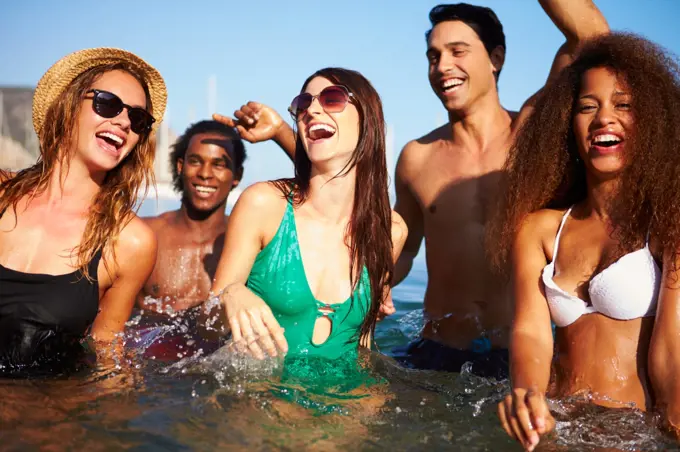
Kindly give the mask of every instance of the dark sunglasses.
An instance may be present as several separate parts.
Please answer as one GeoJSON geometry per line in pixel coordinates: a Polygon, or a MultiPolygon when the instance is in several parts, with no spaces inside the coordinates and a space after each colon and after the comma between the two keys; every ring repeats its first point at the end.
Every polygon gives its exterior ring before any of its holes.
{"type": "Polygon", "coordinates": [[[86,92],[94,94],[92,101],[93,110],[100,116],[108,119],[116,117],[122,112],[124,108],[128,110],[128,117],[130,121],[130,129],[135,133],[139,135],[149,132],[155,120],[152,115],[142,108],[138,107],[133,107],[126,104],[115,94],[105,91],[93,89],[86,92]]]}
{"type": "Polygon", "coordinates": [[[318,99],[321,106],[326,113],[338,113],[344,111],[353,94],[345,87],[341,85],[335,85],[324,88],[317,96],[306,93],[302,93],[294,98],[288,110],[291,114],[294,120],[298,121],[301,115],[307,111],[315,99],[318,99]]]}

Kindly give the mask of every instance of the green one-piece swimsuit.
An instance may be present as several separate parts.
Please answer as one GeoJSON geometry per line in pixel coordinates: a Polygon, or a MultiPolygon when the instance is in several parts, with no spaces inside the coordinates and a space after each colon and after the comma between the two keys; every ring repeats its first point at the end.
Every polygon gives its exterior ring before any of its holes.
{"type": "Polygon", "coordinates": [[[350,297],[342,303],[330,304],[323,303],[315,298],[308,283],[302,261],[295,222],[293,206],[289,198],[282,221],[273,239],[258,253],[247,282],[246,286],[267,303],[282,328],[288,344],[288,357],[322,357],[333,360],[350,354],[355,354],[358,347],[360,328],[370,306],[370,285],[367,269],[363,268],[359,282],[350,297]],[[316,320],[325,314],[331,322],[331,333],[323,343],[315,344],[312,340],[316,320]]]}

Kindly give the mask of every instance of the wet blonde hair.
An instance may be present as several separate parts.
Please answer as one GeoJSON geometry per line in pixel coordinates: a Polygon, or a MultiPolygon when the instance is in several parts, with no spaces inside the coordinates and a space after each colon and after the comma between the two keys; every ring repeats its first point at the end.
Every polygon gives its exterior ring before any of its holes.
{"type": "MultiPolygon", "coordinates": [[[[153,114],[148,87],[141,73],[132,64],[121,62],[91,68],[78,75],[50,106],[47,111],[44,124],[39,134],[40,156],[35,164],[0,183],[0,212],[4,212],[10,206],[16,211],[17,204],[25,196],[34,196],[45,191],[57,163],[61,164],[60,179],[68,173],[69,164],[75,150],[73,141],[77,131],[77,119],[80,113],[84,96],[96,80],[105,73],[116,70],[125,71],[137,79],[145,91],[148,111],[153,114]]],[[[100,189],[90,207],[88,219],[80,244],[72,250],[72,256],[77,256],[77,267],[88,280],[94,279],[88,272],[88,265],[98,251],[110,251],[115,261],[114,245],[121,231],[133,218],[138,206],[138,195],[145,196],[150,186],[155,185],[153,166],[155,155],[155,131],[140,135],[138,143],[118,165],[107,173],[100,189]]]]}

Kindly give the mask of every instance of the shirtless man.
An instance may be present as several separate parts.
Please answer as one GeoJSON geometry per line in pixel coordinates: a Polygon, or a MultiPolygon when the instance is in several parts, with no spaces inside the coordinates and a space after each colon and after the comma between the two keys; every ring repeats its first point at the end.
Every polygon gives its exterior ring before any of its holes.
{"type": "MultiPolygon", "coordinates": [[[[408,275],[424,237],[427,257],[428,281],[424,302],[425,322],[422,337],[403,349],[395,352],[395,358],[409,367],[454,371],[460,371],[463,363],[472,362],[472,373],[505,378],[508,371],[508,337],[512,314],[509,290],[492,271],[487,261],[484,246],[485,225],[499,186],[502,168],[515,133],[522,121],[531,111],[531,102],[527,101],[519,113],[506,111],[500,103],[496,84],[505,59],[505,39],[500,21],[491,9],[461,3],[436,7],[429,13],[433,28],[426,34],[430,84],[449,114],[449,123],[404,146],[398,162],[395,181],[397,198],[395,209],[406,221],[410,233],[395,270],[394,286],[408,275]]],[[[607,22],[591,0],[539,0],[540,4],[567,39],[556,55],[550,73],[551,77],[569,64],[579,45],[589,37],[608,32],[607,22]]],[[[250,103],[235,114],[236,121],[216,115],[215,119],[237,127],[242,137],[251,142],[274,139],[290,154],[295,153],[289,137],[294,133],[279,118],[272,123],[272,110],[260,104],[250,103]]]]}
{"type": "MultiPolygon", "coordinates": [[[[398,161],[395,180],[397,199],[395,209],[405,220],[409,229],[409,235],[396,268],[394,285],[405,279],[425,237],[428,280],[424,303],[425,324],[421,337],[396,354],[396,358],[410,367],[456,371],[466,362],[472,362],[471,372],[500,378],[508,375],[507,352],[512,310],[509,289],[491,270],[484,251],[485,226],[500,185],[501,171],[514,135],[522,121],[531,111],[531,102],[527,101],[519,113],[506,111],[500,103],[496,84],[505,59],[505,38],[500,22],[491,9],[466,4],[438,5],[429,12],[432,28],[426,35],[430,85],[448,112],[449,122],[405,146],[398,161]]],[[[567,39],[557,54],[550,73],[551,77],[569,64],[578,46],[587,38],[608,31],[608,24],[591,0],[539,0],[540,4],[567,39]]]]}
{"type": "MultiPolygon", "coordinates": [[[[168,315],[180,313],[181,321],[193,326],[197,313],[190,309],[207,300],[215,271],[223,246],[228,217],[225,213],[227,198],[232,189],[238,185],[243,175],[243,163],[246,157],[245,146],[234,129],[214,121],[201,121],[190,126],[174,145],[170,158],[175,190],[182,194],[181,207],[177,210],[144,219],[158,237],[158,256],[153,272],[138,296],[137,306],[145,311],[141,326],[180,325],[179,321],[170,322],[168,315]]],[[[166,356],[176,358],[177,349],[184,350],[183,354],[191,350],[187,347],[169,347],[178,340],[167,337],[159,343],[164,344],[163,351],[156,347],[146,352],[159,358],[166,356]]]]}
{"type": "Polygon", "coordinates": [[[158,236],[158,258],[152,274],[144,286],[138,301],[139,307],[156,311],[170,313],[194,307],[207,299],[218,260],[221,253],[228,217],[225,213],[227,198],[232,189],[238,185],[243,175],[243,163],[246,157],[244,146],[236,131],[215,121],[201,121],[190,126],[174,145],[170,156],[174,189],[183,195],[180,209],[144,219],[158,236]]]}

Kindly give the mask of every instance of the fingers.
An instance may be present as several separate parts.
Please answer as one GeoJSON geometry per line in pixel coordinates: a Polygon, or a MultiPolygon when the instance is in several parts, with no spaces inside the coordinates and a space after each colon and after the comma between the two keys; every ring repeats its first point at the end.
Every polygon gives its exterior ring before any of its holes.
{"type": "Polygon", "coordinates": [[[506,411],[509,415],[507,418],[510,427],[514,438],[521,443],[523,447],[528,448],[529,444],[530,444],[517,417],[516,408],[517,410],[517,403],[516,398],[513,394],[509,399],[506,399],[506,411]]]}
{"type": "Polygon", "coordinates": [[[543,434],[547,432],[547,419],[552,417],[550,414],[548,406],[543,395],[531,390],[527,392],[526,401],[532,419],[531,419],[536,430],[539,434],[543,434]]]}
{"type": "Polygon", "coordinates": [[[235,126],[235,122],[233,119],[223,115],[215,113],[212,117],[216,121],[226,125],[229,127],[233,127],[235,126]]]}
{"type": "Polygon", "coordinates": [[[510,437],[518,441],[519,441],[513,429],[510,424],[509,419],[512,415],[512,411],[511,409],[512,405],[511,396],[508,395],[503,401],[499,402],[498,407],[498,416],[501,422],[501,426],[510,437]]]}
{"type": "Polygon", "coordinates": [[[541,435],[553,429],[555,424],[543,395],[519,388],[515,390],[498,404],[498,415],[502,427],[510,437],[518,441],[527,450],[531,451],[538,445],[541,435]],[[540,418],[540,431],[537,426],[540,418]]]}
{"type": "Polygon", "coordinates": [[[240,312],[239,316],[239,320],[241,324],[241,329],[243,337],[242,339],[250,352],[256,358],[262,360],[265,356],[257,342],[257,337],[251,325],[250,320],[248,313],[245,310],[240,312]]]}
{"type": "Polygon", "coordinates": [[[231,331],[232,335],[232,339],[237,342],[242,340],[242,334],[240,324],[237,316],[231,315],[230,316],[228,312],[227,318],[228,316],[228,321],[231,331]]]}
{"type": "Polygon", "coordinates": [[[274,317],[270,310],[266,310],[263,314],[262,319],[265,325],[269,331],[271,336],[274,340],[277,347],[281,352],[285,354],[288,350],[288,346],[284,334],[284,329],[282,328],[274,317]]]}
{"type": "Polygon", "coordinates": [[[240,109],[234,112],[234,116],[242,123],[251,126],[255,124],[259,118],[259,111],[257,111],[251,107],[247,105],[243,105],[240,109]]]}
{"type": "Polygon", "coordinates": [[[240,137],[245,140],[252,143],[257,142],[257,140],[255,136],[254,136],[252,132],[248,131],[242,125],[238,125],[237,124],[236,129],[240,137]]]}
{"type": "Polygon", "coordinates": [[[264,324],[261,318],[261,312],[249,312],[249,315],[253,329],[255,333],[258,343],[270,357],[277,357],[277,351],[269,331],[264,324]]]}
{"type": "Polygon", "coordinates": [[[261,103],[253,101],[248,101],[247,105],[255,114],[259,116],[260,111],[263,109],[263,105],[261,103]]]}
{"type": "Polygon", "coordinates": [[[522,438],[523,445],[531,451],[539,442],[539,435],[535,430],[533,425],[529,408],[526,403],[526,394],[523,390],[521,393],[517,394],[513,397],[513,406],[514,414],[513,418],[516,422],[517,426],[515,428],[519,429],[519,434],[522,438]]]}

